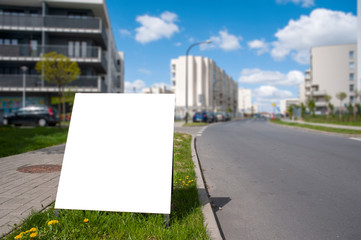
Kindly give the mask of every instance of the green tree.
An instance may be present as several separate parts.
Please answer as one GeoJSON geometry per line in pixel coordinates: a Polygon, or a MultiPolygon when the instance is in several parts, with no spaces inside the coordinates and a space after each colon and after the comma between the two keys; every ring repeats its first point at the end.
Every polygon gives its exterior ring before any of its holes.
{"type": "Polygon", "coordinates": [[[334,105],[330,102],[328,103],[328,107],[330,110],[330,112],[333,117],[334,113],[334,105]]]}
{"type": "MultiPolygon", "coordinates": [[[[58,104],[58,111],[61,115],[61,102],[63,106],[63,114],[65,117],[65,86],[71,82],[77,79],[81,72],[76,62],[71,62],[69,58],[61,54],[57,54],[56,52],[50,52],[43,55],[42,56],[40,61],[36,64],[35,68],[37,72],[41,73],[44,78],[44,80],[50,83],[56,83],[58,90],[58,95],[59,99],[58,104]]],[[[61,125],[59,123],[59,128],[61,125]]]]}
{"type": "Polygon", "coordinates": [[[354,94],[354,100],[353,115],[353,120],[356,121],[356,116],[358,111],[360,114],[360,112],[357,107],[357,102],[360,98],[361,92],[358,91],[356,87],[354,94]]]}
{"type": "Polygon", "coordinates": [[[327,120],[329,118],[330,112],[330,107],[329,109],[330,100],[333,98],[331,96],[326,94],[324,97],[325,100],[327,104],[327,120]]]}
{"type": "Polygon", "coordinates": [[[355,104],[356,106],[358,115],[360,115],[361,117],[361,104],[359,103],[355,104]]]}
{"type": "Polygon", "coordinates": [[[313,118],[315,115],[315,103],[314,99],[309,99],[307,102],[307,106],[309,109],[312,115],[313,118]]]}
{"type": "Polygon", "coordinates": [[[348,115],[351,116],[353,115],[353,106],[351,102],[349,102],[349,104],[347,106],[348,115]]]}
{"type": "Polygon", "coordinates": [[[287,109],[289,116],[290,119],[292,119],[293,115],[293,105],[288,106],[288,109],[287,109]]]}
{"type": "Polygon", "coordinates": [[[341,122],[342,116],[342,104],[343,100],[347,97],[347,94],[344,92],[340,92],[336,94],[336,98],[340,100],[339,113],[339,119],[341,122]]]}

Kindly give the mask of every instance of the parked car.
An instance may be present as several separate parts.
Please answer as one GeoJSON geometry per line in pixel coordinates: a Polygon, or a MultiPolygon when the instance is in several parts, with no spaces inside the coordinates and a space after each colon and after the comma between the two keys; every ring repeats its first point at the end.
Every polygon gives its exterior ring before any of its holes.
{"type": "Polygon", "coordinates": [[[225,116],[223,112],[217,112],[216,115],[217,121],[225,121],[225,116]]]}
{"type": "Polygon", "coordinates": [[[208,117],[209,115],[210,121],[208,122],[218,122],[218,120],[215,112],[208,112],[208,117]]]}
{"type": "Polygon", "coordinates": [[[13,124],[17,126],[24,125],[28,125],[49,126],[55,126],[60,120],[59,116],[56,110],[51,107],[47,106],[30,106],[18,109],[14,112],[4,116],[3,119],[3,125],[9,125],[13,124]]]}
{"type": "Polygon", "coordinates": [[[224,113],[225,119],[225,121],[230,121],[231,119],[231,115],[227,112],[224,113]]]}
{"type": "Polygon", "coordinates": [[[196,112],[193,116],[193,122],[208,122],[212,119],[207,115],[210,115],[206,112],[204,111],[202,112],[196,112]]]}

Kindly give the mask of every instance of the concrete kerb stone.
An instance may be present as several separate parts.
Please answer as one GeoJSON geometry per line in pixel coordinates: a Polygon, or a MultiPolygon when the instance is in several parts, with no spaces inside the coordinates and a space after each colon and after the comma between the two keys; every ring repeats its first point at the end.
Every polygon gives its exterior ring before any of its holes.
{"type": "Polygon", "coordinates": [[[213,240],[220,240],[224,239],[222,237],[216,221],[214,213],[212,209],[208,195],[203,177],[200,166],[198,156],[196,152],[195,146],[196,138],[194,135],[191,143],[192,159],[194,163],[197,182],[197,187],[198,191],[199,199],[202,205],[202,211],[204,219],[204,225],[206,226],[209,237],[213,240]]]}

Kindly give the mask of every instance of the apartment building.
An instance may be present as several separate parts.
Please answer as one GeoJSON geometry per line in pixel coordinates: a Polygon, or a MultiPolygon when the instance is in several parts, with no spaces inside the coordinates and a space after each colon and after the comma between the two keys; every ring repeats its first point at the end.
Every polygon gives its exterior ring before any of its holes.
{"type": "Polygon", "coordinates": [[[1,0],[0,5],[0,111],[8,112],[18,108],[22,105],[23,79],[26,79],[26,104],[50,104],[58,94],[56,86],[45,81],[34,68],[43,53],[54,52],[64,55],[77,62],[81,70],[81,76],[66,87],[65,91],[97,93],[106,92],[124,92],[124,54],[117,51],[107,10],[105,0],[93,0],[89,1],[79,0],[34,0],[30,1],[18,0],[1,0]]]}
{"type": "MultiPolygon", "coordinates": [[[[238,85],[224,70],[217,66],[213,60],[202,56],[188,56],[188,112],[191,116],[193,112],[202,110],[209,111],[226,111],[231,109],[233,113],[237,113],[238,103],[238,85]]],[[[185,117],[186,95],[186,74],[186,56],[180,56],[179,58],[171,60],[170,68],[171,76],[172,90],[176,96],[176,117],[181,118],[185,117]]]]}
{"type": "Polygon", "coordinates": [[[246,113],[248,114],[252,113],[253,110],[254,113],[254,108],[252,109],[252,93],[251,89],[239,88],[238,93],[238,98],[239,112],[242,114],[246,113]]]}
{"type": "Polygon", "coordinates": [[[358,87],[357,82],[358,77],[357,70],[357,44],[350,44],[314,47],[311,50],[310,70],[306,70],[305,83],[305,92],[304,92],[306,101],[311,98],[315,100],[316,112],[321,113],[325,113],[327,110],[327,103],[325,100],[325,95],[328,95],[332,97],[330,101],[335,107],[340,106],[340,101],[336,98],[336,94],[340,92],[345,92],[348,98],[344,100],[344,103],[352,103],[356,100],[354,94],[358,87]]]}

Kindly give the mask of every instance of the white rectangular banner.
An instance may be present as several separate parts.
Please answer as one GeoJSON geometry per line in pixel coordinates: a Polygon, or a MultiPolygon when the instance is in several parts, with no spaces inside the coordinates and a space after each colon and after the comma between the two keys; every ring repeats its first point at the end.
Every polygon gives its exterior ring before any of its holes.
{"type": "Polygon", "coordinates": [[[131,212],[170,214],[172,178],[174,119],[174,112],[175,96],[171,94],[80,94],[76,94],[71,119],[55,205],[59,209],[70,209],[131,212]]]}

